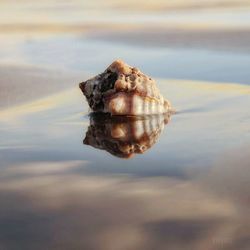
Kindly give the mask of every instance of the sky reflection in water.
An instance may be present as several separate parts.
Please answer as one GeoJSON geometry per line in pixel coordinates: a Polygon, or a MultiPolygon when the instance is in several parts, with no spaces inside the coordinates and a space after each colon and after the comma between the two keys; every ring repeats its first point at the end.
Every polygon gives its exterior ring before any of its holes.
{"type": "MultiPolygon", "coordinates": [[[[88,108],[83,104],[83,97],[79,89],[70,90],[20,106],[1,111],[1,137],[2,139],[0,197],[1,202],[0,215],[0,241],[2,246],[8,249],[56,249],[62,248],[69,249],[122,249],[126,248],[137,249],[165,249],[166,245],[172,249],[199,249],[201,245],[220,250],[222,246],[228,249],[247,249],[248,244],[250,223],[248,219],[249,209],[249,143],[249,118],[244,110],[239,110],[240,106],[249,105],[249,90],[247,86],[239,86],[201,83],[203,87],[197,88],[196,82],[178,81],[157,81],[162,93],[171,100],[175,100],[175,106],[180,112],[174,115],[163,131],[164,119],[131,121],[127,122],[86,116],[88,108]],[[158,140],[150,149],[127,160],[109,154],[103,139],[112,141],[116,146],[124,145],[133,138],[138,144],[140,136],[145,131],[153,136],[145,137],[142,141],[146,147],[158,140]],[[82,144],[82,140],[86,136],[85,142],[97,146],[97,138],[100,138],[101,150],[82,144]],[[135,128],[137,133],[122,137],[123,131],[135,128]],[[99,137],[93,137],[94,131],[99,137]],[[181,95],[180,88],[186,95],[181,95]],[[237,99],[237,106],[233,101],[237,99]]],[[[112,154],[118,153],[111,146],[112,154]]]]}
{"type": "Polygon", "coordinates": [[[155,247],[162,250],[166,245],[172,249],[198,249],[201,245],[221,250],[221,245],[227,249],[247,249],[249,237],[250,222],[248,218],[249,210],[249,198],[248,194],[250,173],[248,164],[250,151],[245,147],[236,151],[233,158],[230,152],[223,156],[208,170],[198,173],[189,173],[189,178],[185,180],[171,177],[135,177],[127,175],[114,175],[106,176],[84,175],[84,168],[89,163],[82,161],[47,162],[38,162],[10,167],[0,174],[6,178],[0,183],[0,199],[5,201],[0,207],[1,232],[0,237],[2,246],[17,249],[21,245],[23,249],[57,249],[62,248],[121,249],[125,247],[135,249],[151,249],[155,247]],[[74,169],[83,168],[82,174],[75,174],[74,169]]]}

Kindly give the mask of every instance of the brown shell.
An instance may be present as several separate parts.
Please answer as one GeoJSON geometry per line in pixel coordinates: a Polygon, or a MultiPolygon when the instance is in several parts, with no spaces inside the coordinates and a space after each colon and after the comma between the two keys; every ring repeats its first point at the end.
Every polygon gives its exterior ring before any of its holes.
{"type": "Polygon", "coordinates": [[[154,80],[144,74],[138,69],[130,66],[119,60],[117,60],[110,65],[105,71],[105,72],[80,84],[80,87],[86,97],[89,104],[93,111],[99,111],[112,114],[113,115],[143,115],[160,114],[168,112],[170,109],[170,103],[163,98],[158,89],[154,80]]]}

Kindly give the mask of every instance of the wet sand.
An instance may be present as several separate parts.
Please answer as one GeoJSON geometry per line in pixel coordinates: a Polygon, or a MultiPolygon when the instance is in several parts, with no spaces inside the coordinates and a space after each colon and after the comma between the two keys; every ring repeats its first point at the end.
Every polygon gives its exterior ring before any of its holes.
{"type": "Polygon", "coordinates": [[[16,250],[25,249],[54,249],[113,249],[117,250],[160,249],[211,249],[248,250],[250,242],[249,199],[249,188],[250,101],[249,48],[250,41],[249,0],[207,1],[150,1],[141,8],[140,1],[77,1],[45,1],[36,4],[28,0],[22,2],[1,0],[0,6],[3,11],[0,19],[0,86],[0,249],[16,250]],[[101,72],[112,60],[121,58],[155,78],[163,95],[170,100],[177,113],[169,117],[165,125],[158,119],[144,120],[137,123],[100,120],[96,123],[88,115],[90,111],[77,83],[101,72]],[[152,137],[130,142],[112,136],[112,130],[118,126],[143,134],[152,131],[152,137]],[[125,143],[138,146],[150,145],[143,154],[133,154],[129,159],[123,160],[117,149],[125,143]],[[101,139],[102,145],[98,144],[97,137],[101,139]]]}
{"type": "Polygon", "coordinates": [[[227,51],[244,53],[245,52],[250,53],[250,29],[221,30],[194,29],[181,29],[163,28],[149,27],[147,30],[138,28],[134,28],[130,31],[126,30],[122,31],[106,31],[87,35],[91,38],[112,42],[117,42],[123,44],[135,45],[136,46],[176,48],[182,48],[207,49],[223,51],[227,51]]]}
{"type": "Polygon", "coordinates": [[[74,248],[109,249],[113,247],[123,250],[125,245],[131,249],[165,249],[166,244],[173,249],[199,249],[204,246],[211,249],[221,249],[222,244],[227,249],[238,249],[247,250],[249,245],[249,227],[248,213],[249,199],[248,195],[249,161],[249,112],[244,108],[249,107],[250,90],[248,86],[233,84],[157,79],[158,85],[164,96],[170,99],[178,111],[170,120],[156,144],[143,155],[137,155],[127,161],[117,158],[107,152],[83,145],[82,141],[89,126],[88,108],[79,90],[74,87],[69,90],[0,111],[1,140],[0,198],[2,205],[0,209],[0,240],[2,248],[49,249],[74,248]],[[13,225],[15,230],[8,226],[13,225]]]}
{"type": "Polygon", "coordinates": [[[6,108],[20,104],[26,103],[33,100],[55,93],[62,92],[63,90],[72,88],[74,86],[76,87],[81,80],[85,73],[72,72],[68,71],[67,73],[59,70],[50,70],[45,68],[23,65],[1,65],[0,68],[0,86],[1,90],[0,93],[0,109],[6,108]]]}
{"type": "Polygon", "coordinates": [[[11,90],[15,91],[8,98],[9,102],[3,101],[0,113],[0,135],[2,139],[0,145],[0,200],[2,205],[0,209],[0,246],[4,249],[73,249],[124,249],[124,246],[131,249],[165,249],[166,245],[172,249],[200,249],[205,247],[218,250],[222,248],[247,250],[249,246],[249,237],[250,223],[248,219],[249,209],[248,181],[249,177],[249,144],[250,138],[249,121],[250,87],[239,84],[216,83],[169,79],[156,79],[165,98],[169,98],[178,112],[171,119],[154,145],[144,155],[136,155],[131,159],[123,160],[112,155],[107,151],[82,144],[90,125],[87,104],[77,86],[78,77],[69,74],[37,69],[11,67],[4,70],[6,79],[13,84],[11,90]],[[16,99],[14,93],[24,92],[20,99],[16,99]],[[34,81],[41,84],[46,89],[33,85],[34,81]],[[29,94],[31,85],[37,94],[29,94]],[[58,87],[63,91],[57,94],[58,87]],[[18,82],[23,84],[21,88],[18,82]]]}

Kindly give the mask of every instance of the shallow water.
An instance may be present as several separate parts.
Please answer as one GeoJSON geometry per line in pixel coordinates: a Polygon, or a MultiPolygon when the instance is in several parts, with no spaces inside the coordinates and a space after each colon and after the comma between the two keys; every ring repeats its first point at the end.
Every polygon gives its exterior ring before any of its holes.
{"type": "MultiPolygon", "coordinates": [[[[0,77],[0,88],[7,93],[6,102],[11,105],[1,105],[0,112],[0,250],[4,249],[116,249],[213,249],[248,250],[250,243],[249,199],[250,177],[250,96],[249,51],[221,51],[202,48],[190,48],[184,43],[182,48],[149,46],[127,43],[119,43],[91,38],[83,31],[74,33],[11,33],[0,32],[0,52],[1,74],[8,72],[0,77]],[[177,113],[168,116],[157,116],[136,120],[90,116],[88,106],[76,83],[101,71],[118,56],[155,78],[162,94],[171,102],[177,113]],[[14,88],[5,89],[8,83],[14,88]],[[22,96],[19,100],[15,95],[22,96]]],[[[83,4],[76,0],[73,4],[62,3],[61,7],[46,2],[35,7],[27,1],[25,5],[4,4],[6,13],[0,17],[2,24],[9,22],[8,10],[16,10],[11,15],[11,24],[20,23],[25,26],[31,19],[38,25],[42,20],[49,24],[56,22],[78,24],[80,20],[85,23],[134,22],[160,24],[170,22],[173,27],[177,22],[189,26],[200,20],[211,27],[249,27],[249,10],[241,9],[237,12],[223,11],[193,12],[189,10],[169,13],[133,12],[133,18],[128,22],[127,17],[131,11],[122,11],[110,17],[110,12],[99,13],[92,2],[83,4]],[[62,14],[66,9],[68,14],[66,19],[62,14]],[[20,13],[20,9],[26,13],[25,18],[20,13]]]]}
{"type": "MultiPolygon", "coordinates": [[[[249,204],[249,148],[250,132],[249,128],[250,116],[249,111],[244,108],[250,105],[250,92],[248,86],[185,81],[159,80],[158,84],[163,94],[172,100],[177,110],[165,126],[160,122],[142,122],[136,124],[130,121],[93,122],[81,93],[77,88],[19,106],[0,111],[1,135],[1,170],[0,199],[2,205],[0,209],[1,230],[0,243],[8,249],[25,249],[83,249],[90,248],[121,249],[125,247],[149,249],[153,248],[164,249],[165,244],[177,249],[187,248],[194,249],[201,245],[218,249],[222,246],[234,250],[247,239],[250,225],[248,220],[249,204]],[[145,154],[135,154],[126,159],[117,154],[117,146],[122,139],[130,145],[146,145],[145,154]],[[119,126],[126,131],[128,125],[139,133],[151,134],[151,138],[140,140],[116,137],[111,131],[119,126]],[[102,145],[102,150],[82,143],[89,129],[99,130],[98,137],[106,141],[102,145]],[[100,128],[100,123],[106,126],[100,128]]],[[[91,135],[87,140],[91,142],[91,135]]]]}
{"type": "Polygon", "coordinates": [[[203,49],[189,49],[184,46],[183,48],[167,48],[149,47],[126,45],[109,42],[105,42],[98,39],[90,39],[77,35],[59,35],[55,37],[47,37],[43,38],[39,36],[28,39],[16,36],[13,37],[14,43],[10,42],[10,37],[6,39],[2,38],[1,42],[5,49],[0,52],[1,57],[0,63],[14,65],[18,62],[20,64],[59,69],[66,71],[72,70],[82,74],[86,73],[92,75],[102,71],[104,67],[117,58],[121,58],[133,65],[139,65],[141,69],[154,77],[163,78],[168,78],[198,80],[214,82],[225,82],[246,84],[249,85],[250,81],[249,67],[250,61],[249,53],[235,53],[231,51],[214,51],[203,49]]]}

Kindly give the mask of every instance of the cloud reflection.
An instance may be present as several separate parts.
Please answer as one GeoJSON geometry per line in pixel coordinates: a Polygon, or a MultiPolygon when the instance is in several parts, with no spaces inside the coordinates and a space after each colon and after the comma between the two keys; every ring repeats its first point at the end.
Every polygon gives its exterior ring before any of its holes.
{"type": "Polygon", "coordinates": [[[108,176],[87,175],[76,173],[70,169],[84,167],[85,162],[64,162],[56,164],[52,162],[40,163],[30,163],[29,167],[12,166],[4,170],[6,178],[0,182],[0,242],[2,249],[119,249],[166,249],[166,245],[170,249],[236,249],[247,250],[249,246],[250,230],[248,193],[249,187],[249,150],[245,148],[221,158],[210,170],[204,170],[197,176],[193,175],[188,179],[179,179],[171,177],[136,177],[124,175],[108,176]],[[22,170],[26,170],[24,176],[22,170]]]}
{"type": "Polygon", "coordinates": [[[142,154],[153,146],[157,142],[164,127],[170,120],[170,114],[160,115],[156,115],[144,117],[112,117],[108,115],[102,114],[92,114],[90,117],[90,124],[86,133],[83,143],[91,146],[98,149],[105,150],[111,154],[117,157],[124,158],[130,158],[137,154],[142,154]]]}

